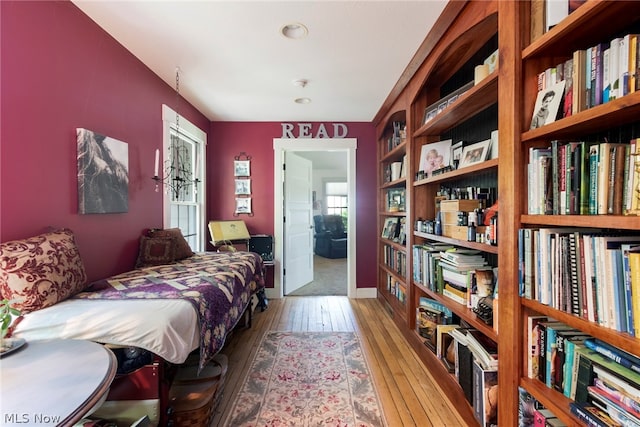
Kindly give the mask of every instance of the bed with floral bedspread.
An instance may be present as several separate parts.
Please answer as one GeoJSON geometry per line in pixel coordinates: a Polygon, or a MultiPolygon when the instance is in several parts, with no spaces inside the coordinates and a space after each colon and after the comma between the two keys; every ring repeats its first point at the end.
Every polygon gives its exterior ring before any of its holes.
{"type": "Polygon", "coordinates": [[[264,269],[262,260],[258,254],[251,252],[203,252],[171,264],[153,266],[137,269],[92,283],[88,288],[74,296],[75,299],[108,300],[137,299],[183,299],[189,301],[197,311],[200,329],[200,362],[201,366],[210,360],[223,346],[227,335],[238,322],[250,303],[252,294],[264,287],[264,269]]]}

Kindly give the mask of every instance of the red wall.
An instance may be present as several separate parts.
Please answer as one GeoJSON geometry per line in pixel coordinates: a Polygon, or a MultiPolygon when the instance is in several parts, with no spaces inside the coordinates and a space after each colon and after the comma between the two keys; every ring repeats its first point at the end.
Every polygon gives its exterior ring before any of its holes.
{"type": "MultiPolygon", "coordinates": [[[[1,56],[0,241],[23,238],[44,232],[48,226],[71,228],[75,233],[90,281],[133,268],[138,249],[138,237],[144,228],[162,226],[162,192],[156,194],[152,179],[155,149],[162,148],[162,130],[161,107],[163,102],[176,110],[176,100],[174,91],[70,2],[31,1],[9,2],[1,1],[1,56]],[[129,211],[121,214],[79,215],[77,208],[76,127],[83,127],[128,143],[129,147],[129,211]]],[[[209,129],[210,121],[183,101],[177,110],[204,131],[209,129]]]]}
{"type": "MultiPolygon", "coordinates": [[[[0,1],[1,102],[0,107],[0,242],[24,238],[46,231],[48,227],[65,227],[74,230],[90,281],[133,268],[138,249],[138,237],[145,228],[162,226],[162,193],[155,193],[152,179],[155,149],[162,147],[161,107],[163,103],[178,111],[198,127],[208,132],[208,219],[232,219],[234,202],[232,161],[242,150],[251,155],[252,191],[254,217],[244,217],[252,233],[273,233],[273,138],[281,137],[281,123],[213,123],[184,101],[177,106],[173,87],[165,83],[71,3],[66,1],[0,1]],[[78,208],[75,128],[82,127],[129,143],[129,211],[121,214],[79,215],[78,208]]],[[[370,123],[348,123],[349,137],[358,138],[357,163],[358,226],[357,245],[357,267],[358,287],[375,287],[376,273],[372,266],[375,259],[375,185],[376,179],[374,129],[370,123]]]]}
{"type": "MultiPolygon", "coordinates": [[[[233,217],[235,205],[233,163],[234,157],[243,152],[251,156],[251,172],[252,208],[254,216],[241,215],[251,234],[274,234],[274,190],[273,186],[274,174],[274,160],[273,139],[282,137],[281,123],[267,122],[213,122],[210,131],[211,139],[208,147],[207,164],[207,178],[209,191],[207,197],[209,219],[238,219],[233,217]]],[[[357,204],[355,214],[357,218],[356,263],[357,287],[375,287],[376,279],[376,269],[371,267],[375,264],[376,254],[376,203],[375,196],[376,168],[375,127],[370,123],[346,123],[348,130],[347,138],[357,138],[358,142],[356,153],[357,172],[356,181],[357,204]]],[[[319,123],[313,123],[311,135],[315,135],[319,123]]],[[[326,129],[333,129],[332,125],[326,124],[326,129]]]]}

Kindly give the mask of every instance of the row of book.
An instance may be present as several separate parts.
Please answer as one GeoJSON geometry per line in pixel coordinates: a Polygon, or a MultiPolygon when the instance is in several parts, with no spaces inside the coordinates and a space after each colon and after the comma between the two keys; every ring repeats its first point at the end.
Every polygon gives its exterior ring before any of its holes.
{"type": "Polygon", "coordinates": [[[640,169],[636,166],[640,148],[640,139],[633,139],[627,143],[604,142],[600,143],[574,142],[563,143],[553,140],[550,147],[531,148],[529,152],[528,175],[528,214],[563,215],[640,215],[640,200],[638,190],[640,186],[640,169]]]}
{"type": "Polygon", "coordinates": [[[528,365],[528,376],[541,382],[572,400],[571,409],[576,416],[591,425],[640,425],[640,358],[556,320],[543,316],[530,316],[527,321],[529,354],[528,365]],[[611,424],[593,424],[591,417],[597,412],[601,419],[611,419],[611,424]]]}
{"type": "Polygon", "coordinates": [[[518,387],[519,397],[519,405],[518,409],[519,413],[518,420],[518,427],[563,427],[567,425],[562,420],[558,419],[554,413],[537,400],[522,387],[518,387]]]}
{"type": "Polygon", "coordinates": [[[639,72],[640,68],[640,45],[638,41],[638,34],[627,34],[621,37],[617,37],[605,42],[598,43],[591,47],[574,51],[572,57],[556,66],[547,69],[538,75],[538,91],[545,91],[554,87],[564,86],[563,107],[558,113],[558,117],[566,117],[576,113],[610,101],[640,90],[639,72]]]}
{"type": "Polygon", "coordinates": [[[430,350],[434,352],[444,365],[456,378],[459,383],[468,402],[473,406],[475,416],[482,427],[489,427],[495,425],[497,420],[498,363],[497,344],[477,330],[460,321],[450,309],[440,302],[421,296],[416,315],[416,329],[419,335],[425,339],[424,343],[430,350]]]}
{"type": "Polygon", "coordinates": [[[393,276],[387,273],[387,291],[397,299],[401,304],[405,304],[406,300],[406,287],[403,283],[393,276]]]}
{"type": "Polygon", "coordinates": [[[535,228],[519,230],[519,273],[522,296],[609,328],[635,336],[640,336],[640,235],[608,234],[600,230],[566,227],[562,228],[535,228]]]}
{"type": "Polygon", "coordinates": [[[417,244],[412,247],[413,277],[414,283],[420,284],[428,289],[443,295],[469,308],[475,308],[480,298],[484,297],[493,296],[494,287],[493,282],[494,278],[493,269],[488,263],[483,254],[478,251],[458,248],[451,245],[432,242],[421,244],[417,244]]]}
{"type": "Polygon", "coordinates": [[[383,258],[384,262],[391,270],[399,275],[399,276],[404,277],[406,273],[406,253],[393,247],[388,245],[383,245],[383,258]]]}

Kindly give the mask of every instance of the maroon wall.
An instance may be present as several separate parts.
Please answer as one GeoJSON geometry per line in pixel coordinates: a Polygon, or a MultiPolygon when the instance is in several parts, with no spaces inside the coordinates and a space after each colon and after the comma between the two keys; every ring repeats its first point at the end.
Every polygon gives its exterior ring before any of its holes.
{"type": "MultiPolygon", "coordinates": [[[[233,163],[234,157],[243,152],[251,156],[251,172],[252,208],[254,216],[241,215],[251,234],[274,234],[274,190],[273,186],[274,174],[274,161],[273,138],[282,138],[282,128],[280,123],[268,122],[213,122],[211,126],[207,160],[207,180],[208,186],[207,203],[208,219],[237,219],[233,216],[235,205],[233,163]]],[[[376,168],[375,127],[370,123],[347,123],[348,131],[347,138],[357,138],[358,142],[356,153],[357,174],[356,181],[357,204],[354,209],[357,218],[356,263],[357,287],[375,287],[376,279],[376,270],[370,266],[375,265],[376,253],[376,203],[375,196],[376,168]]],[[[313,122],[311,134],[315,135],[318,124],[313,122]]],[[[333,129],[327,123],[326,129],[333,129]]]]}
{"type": "Polygon", "coordinates": [[[44,232],[48,226],[71,228],[75,233],[90,281],[132,268],[138,251],[138,237],[144,228],[162,226],[162,192],[156,194],[152,179],[155,149],[163,147],[161,105],[165,103],[175,109],[204,131],[209,130],[209,120],[184,102],[177,106],[173,88],[164,82],[70,2],[30,1],[3,2],[1,6],[1,66],[0,241],[23,238],[44,232]],[[129,213],[93,215],[78,215],[76,151],[76,127],[83,127],[128,143],[129,153],[129,213]]]}

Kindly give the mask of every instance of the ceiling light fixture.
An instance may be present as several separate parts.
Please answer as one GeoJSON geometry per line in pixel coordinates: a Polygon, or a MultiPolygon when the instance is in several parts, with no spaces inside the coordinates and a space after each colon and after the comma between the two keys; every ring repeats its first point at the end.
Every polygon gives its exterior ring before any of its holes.
{"type": "Polygon", "coordinates": [[[292,24],[287,24],[282,27],[280,31],[284,37],[291,39],[300,39],[306,37],[308,34],[308,30],[303,24],[297,23],[290,23],[292,24]]]}
{"type": "Polygon", "coordinates": [[[293,101],[296,103],[301,104],[307,104],[311,103],[311,99],[306,97],[301,97],[303,98],[297,98],[293,101]]]}
{"type": "Polygon", "coordinates": [[[308,80],[304,79],[297,79],[292,82],[294,86],[305,88],[308,83],[308,80]]]}

